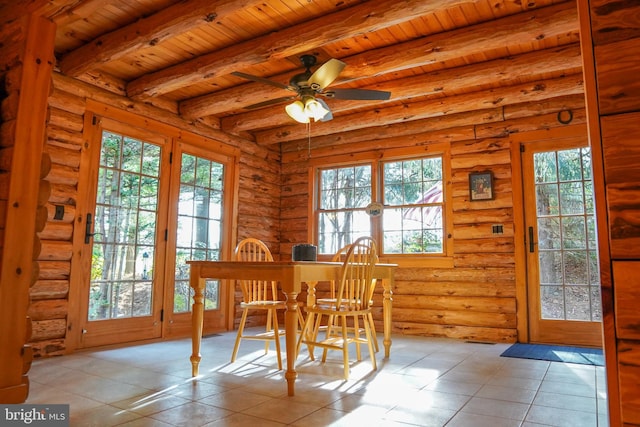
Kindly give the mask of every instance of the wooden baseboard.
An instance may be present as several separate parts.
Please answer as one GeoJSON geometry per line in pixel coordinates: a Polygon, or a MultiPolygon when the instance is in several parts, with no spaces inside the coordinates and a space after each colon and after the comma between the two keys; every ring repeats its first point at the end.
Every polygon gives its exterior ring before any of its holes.
{"type": "Polygon", "coordinates": [[[24,375],[23,378],[23,383],[19,385],[0,388],[0,403],[9,404],[17,404],[24,403],[28,397],[29,389],[29,381],[28,376],[24,375]]]}

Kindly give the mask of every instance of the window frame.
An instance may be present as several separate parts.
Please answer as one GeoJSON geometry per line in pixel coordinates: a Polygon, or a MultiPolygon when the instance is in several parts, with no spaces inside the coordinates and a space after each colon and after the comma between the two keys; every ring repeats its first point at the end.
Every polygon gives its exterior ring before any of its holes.
{"type": "MultiPolygon", "coordinates": [[[[320,175],[322,170],[352,166],[371,165],[371,180],[372,202],[382,203],[383,179],[383,165],[387,162],[412,160],[433,157],[442,157],[443,213],[443,252],[435,254],[425,253],[415,254],[381,253],[381,260],[407,266],[416,265],[426,265],[449,268],[453,268],[453,215],[452,192],[451,161],[450,144],[446,142],[413,147],[385,150],[375,150],[348,155],[309,159],[309,193],[310,197],[309,212],[309,240],[318,246],[319,240],[320,194],[320,175]]],[[[383,223],[384,210],[393,206],[384,206],[383,215],[370,217],[372,236],[378,243],[379,250],[382,251],[383,223]]],[[[323,260],[329,260],[332,254],[318,253],[318,259],[323,260]]]]}

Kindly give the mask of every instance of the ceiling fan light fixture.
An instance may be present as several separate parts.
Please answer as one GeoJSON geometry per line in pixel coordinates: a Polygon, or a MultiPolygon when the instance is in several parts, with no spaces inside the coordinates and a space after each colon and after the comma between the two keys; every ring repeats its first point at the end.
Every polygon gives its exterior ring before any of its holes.
{"type": "Polygon", "coordinates": [[[333,119],[333,116],[331,111],[329,107],[324,100],[320,99],[321,98],[316,98],[316,102],[317,100],[327,112],[320,120],[323,121],[329,121],[333,119]]]}
{"type": "Polygon", "coordinates": [[[285,109],[288,115],[293,119],[300,123],[309,123],[309,117],[305,111],[305,106],[302,101],[297,100],[292,103],[286,106],[285,109]]]}
{"type": "Polygon", "coordinates": [[[311,96],[310,99],[305,99],[304,104],[304,112],[309,118],[313,118],[315,122],[324,118],[329,112],[329,110],[323,106],[320,102],[311,96]]]}

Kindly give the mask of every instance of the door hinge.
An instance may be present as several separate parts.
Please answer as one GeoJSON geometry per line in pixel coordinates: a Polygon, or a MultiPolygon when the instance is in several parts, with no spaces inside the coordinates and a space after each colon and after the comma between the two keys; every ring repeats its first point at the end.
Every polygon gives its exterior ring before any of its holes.
{"type": "Polygon", "coordinates": [[[91,243],[91,239],[95,234],[96,233],[92,233],[92,227],[93,225],[92,220],[92,216],[91,212],[86,214],[85,233],[85,244],[91,243]]]}
{"type": "Polygon", "coordinates": [[[535,250],[534,235],[534,231],[533,227],[529,227],[528,229],[529,235],[529,252],[534,254],[535,250]]]}
{"type": "Polygon", "coordinates": [[[92,118],[92,125],[95,125],[93,126],[97,125],[97,118],[98,117],[94,116],[92,118]]]}
{"type": "Polygon", "coordinates": [[[524,144],[520,144],[520,152],[523,153],[525,152],[525,148],[524,144]]]}
{"type": "Polygon", "coordinates": [[[172,164],[173,158],[173,152],[170,152],[169,155],[169,163],[172,164]]]}
{"type": "Polygon", "coordinates": [[[167,241],[168,239],[168,229],[165,229],[164,236],[164,240],[167,241]]]}
{"type": "Polygon", "coordinates": [[[164,309],[161,309],[160,314],[160,322],[163,322],[164,318],[164,309]]]}

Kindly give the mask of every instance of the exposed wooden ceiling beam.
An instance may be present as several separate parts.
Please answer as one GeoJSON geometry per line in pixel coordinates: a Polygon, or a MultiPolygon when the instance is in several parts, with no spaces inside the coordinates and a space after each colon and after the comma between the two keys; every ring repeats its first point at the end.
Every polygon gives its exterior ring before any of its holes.
{"type": "Polygon", "coordinates": [[[0,24],[3,25],[29,13],[36,12],[40,9],[46,6],[49,2],[48,0],[13,0],[11,1],[7,1],[0,3],[0,24]]]}
{"type": "MultiPolygon", "coordinates": [[[[376,151],[382,152],[391,147],[422,146],[425,152],[429,151],[430,143],[448,141],[452,143],[459,142],[467,143],[471,140],[478,140],[483,139],[488,151],[497,150],[501,145],[508,144],[508,140],[504,137],[510,134],[531,131],[547,130],[557,126],[557,114],[563,107],[561,98],[557,100],[550,100],[547,113],[542,113],[533,117],[529,116],[525,118],[496,118],[492,111],[499,109],[482,110],[486,115],[487,121],[472,123],[464,123],[450,128],[451,122],[444,120],[439,123],[434,123],[434,119],[428,119],[417,121],[420,125],[421,131],[404,136],[392,135],[383,139],[371,139],[360,142],[346,142],[331,146],[317,146],[317,138],[313,137],[310,145],[308,141],[300,141],[294,151],[288,142],[286,150],[282,152],[282,164],[287,165],[302,163],[303,165],[311,158],[332,157],[353,158],[356,153],[376,151]]],[[[583,102],[581,106],[576,106],[572,123],[565,126],[578,127],[584,127],[586,123],[586,115],[583,102]]],[[[369,135],[378,133],[382,127],[369,128],[369,135]]],[[[470,162],[469,157],[457,156],[457,161],[470,162]]],[[[402,132],[402,124],[392,125],[398,132],[402,132]]],[[[477,167],[479,159],[473,159],[472,164],[477,167]]],[[[483,156],[491,156],[488,152],[483,156]]],[[[493,159],[489,162],[494,165],[493,159]]],[[[522,107],[518,105],[513,108],[522,107]]]]}
{"type": "MultiPolygon", "coordinates": [[[[554,6],[508,17],[494,21],[434,35],[393,46],[369,51],[364,53],[341,59],[348,64],[340,75],[340,80],[334,83],[332,87],[338,86],[346,81],[354,81],[362,78],[449,60],[477,53],[552,37],[574,34],[575,41],[578,42],[578,20],[576,6],[568,2],[554,6]]],[[[295,93],[258,83],[250,83],[180,102],[180,113],[187,117],[199,117],[218,114],[230,110],[237,110],[250,105],[295,93]]],[[[282,83],[287,83],[291,73],[274,76],[270,80],[282,83]]],[[[396,96],[395,91],[391,93],[395,100],[396,96]]]]}
{"type": "MultiPolygon", "coordinates": [[[[415,120],[444,115],[527,102],[539,102],[547,98],[584,93],[582,73],[580,73],[564,77],[508,87],[503,87],[488,91],[482,91],[438,99],[417,102],[341,116],[313,127],[314,134],[319,135],[345,132],[364,127],[377,126],[415,120]]],[[[256,142],[267,145],[304,138],[307,134],[306,126],[299,124],[262,131],[256,133],[256,142]]]]}
{"type": "MultiPolygon", "coordinates": [[[[498,107],[481,110],[472,111],[370,128],[364,128],[338,134],[320,135],[315,135],[312,128],[312,139],[311,143],[314,156],[319,154],[322,148],[328,156],[336,146],[348,145],[351,150],[357,144],[366,146],[366,150],[386,148],[390,146],[397,146],[394,141],[401,141],[405,144],[412,140],[417,145],[432,141],[474,139],[473,127],[487,125],[491,123],[503,123],[509,119],[530,118],[532,114],[541,115],[556,112],[562,109],[576,110],[585,109],[585,100],[583,94],[572,95],[552,98],[533,104],[514,104],[504,107],[498,107]],[[431,138],[425,138],[425,134],[429,134],[431,138]]],[[[281,145],[283,163],[305,160],[308,155],[309,142],[308,138],[286,142],[281,145]]]]}
{"type": "MultiPolygon", "coordinates": [[[[389,91],[393,94],[391,100],[370,102],[362,101],[329,101],[329,105],[333,113],[346,112],[351,110],[375,107],[383,108],[385,104],[413,98],[434,95],[438,97],[454,93],[471,92],[484,88],[507,86],[543,78],[547,76],[556,76],[580,72],[582,65],[579,43],[568,46],[538,51],[513,57],[498,59],[491,61],[404,78],[366,87],[370,89],[389,91]]],[[[285,113],[284,108],[281,104],[273,107],[230,116],[221,120],[222,129],[230,133],[237,134],[252,129],[262,129],[277,126],[287,126],[293,122],[285,113]]]]}
{"type": "Polygon", "coordinates": [[[465,3],[473,3],[477,0],[443,0],[435,1],[413,0],[381,0],[374,2],[367,2],[326,15],[282,30],[265,36],[252,39],[193,59],[141,77],[129,83],[127,90],[130,97],[157,96],[191,84],[199,83],[211,76],[226,75],[252,65],[309,51],[324,44],[352,37],[364,33],[381,29],[431,13],[465,3]]]}
{"type": "Polygon", "coordinates": [[[115,2],[117,0],[77,0],[65,2],[68,3],[48,14],[48,17],[54,21],[59,27],[65,26],[78,20],[87,18],[94,12],[115,2]]]}
{"type": "MultiPolygon", "coordinates": [[[[316,135],[313,126],[311,130],[313,149],[324,148],[328,149],[341,145],[350,145],[365,142],[369,145],[370,149],[379,149],[393,145],[387,142],[396,138],[400,138],[406,141],[414,139],[413,135],[418,135],[427,131],[431,132],[483,123],[490,123],[502,119],[502,107],[495,107],[488,109],[461,113],[387,125],[358,129],[340,134],[316,135]]],[[[305,138],[286,142],[280,145],[284,161],[286,153],[299,152],[299,160],[308,154],[304,151],[309,147],[309,139],[305,138]]],[[[473,134],[468,134],[467,139],[473,139],[473,134]]],[[[292,160],[288,155],[287,160],[292,160]]],[[[443,140],[449,140],[445,136],[443,140]]]]}
{"type": "Polygon", "coordinates": [[[64,74],[76,77],[107,62],[115,60],[131,52],[149,45],[156,44],[201,25],[206,21],[210,22],[222,19],[241,8],[248,7],[261,0],[189,0],[179,2],[152,15],[97,38],[86,44],[63,56],[59,62],[60,69],[64,74]]]}

